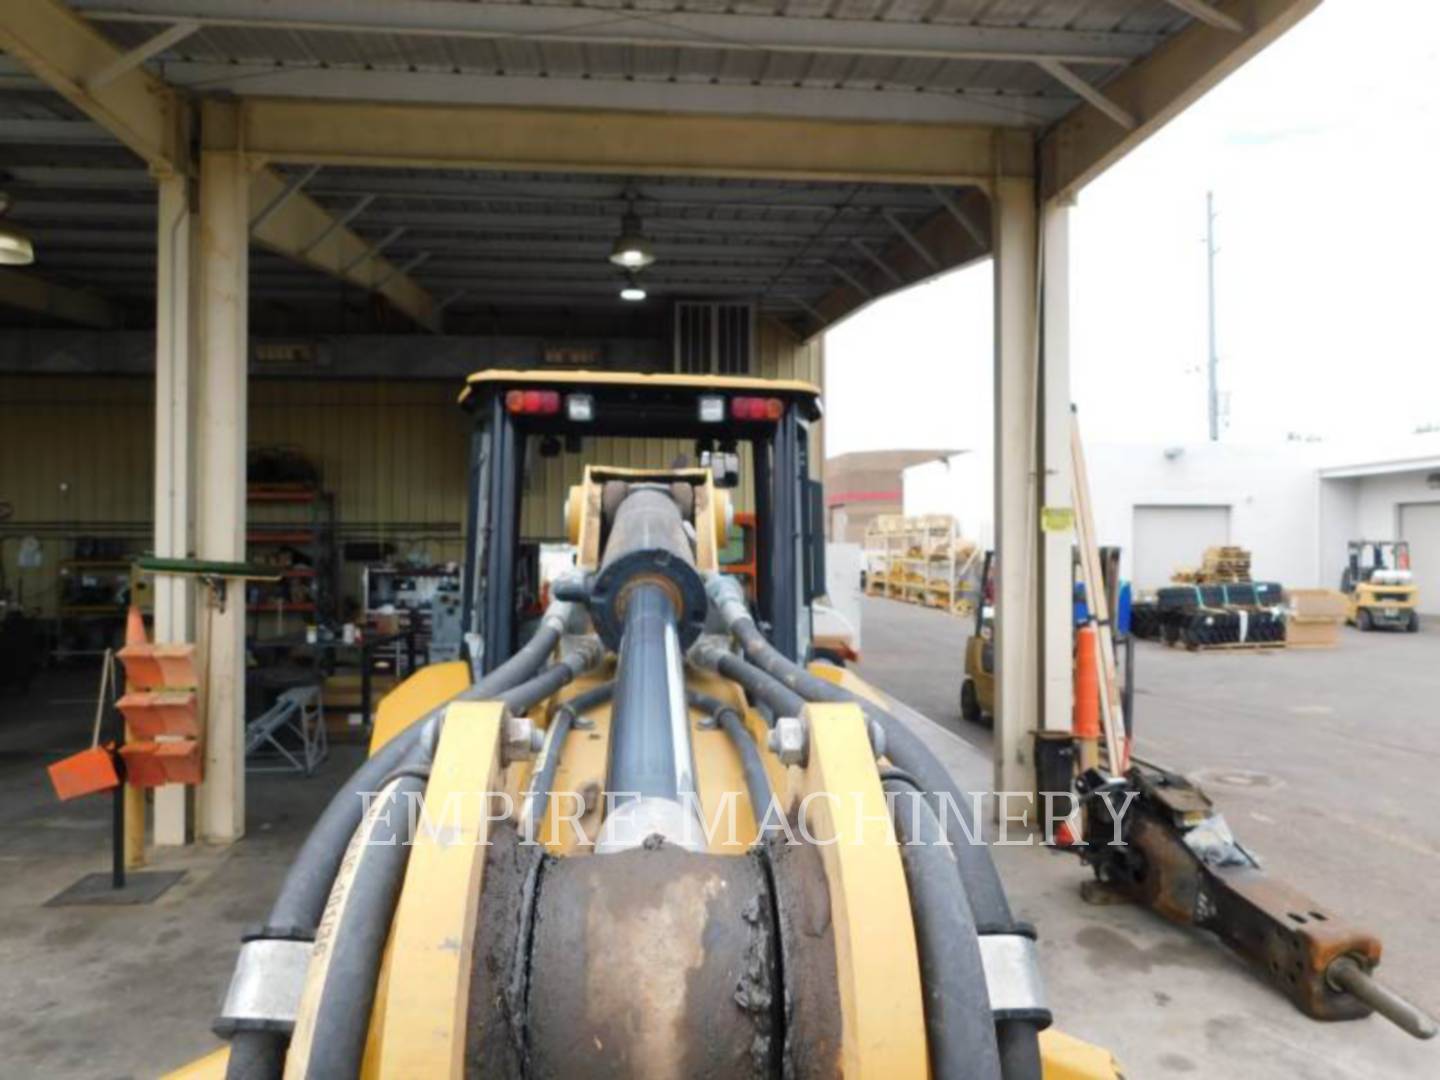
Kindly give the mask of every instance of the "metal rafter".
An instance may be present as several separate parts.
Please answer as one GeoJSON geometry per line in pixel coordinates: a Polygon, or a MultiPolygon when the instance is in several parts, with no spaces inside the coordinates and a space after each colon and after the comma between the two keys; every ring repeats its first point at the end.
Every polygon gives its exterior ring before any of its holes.
{"type": "MultiPolygon", "coordinates": [[[[1153,34],[1016,27],[994,27],[861,19],[607,8],[496,3],[477,4],[452,0],[410,0],[402,4],[378,0],[288,0],[284,5],[259,0],[71,0],[75,8],[95,20],[157,22],[191,18],[207,26],[362,34],[395,34],[477,40],[531,40],[562,43],[673,48],[980,61],[1030,61],[1040,57],[1087,63],[1122,65],[1154,48],[1160,38],[1153,34]]],[[[1197,0],[1171,0],[1179,5],[1197,0]]]]}
{"type": "Polygon", "coordinates": [[[1057,81],[1074,92],[1127,130],[1136,127],[1137,119],[1132,113],[1107,96],[1103,91],[1088,82],[1061,62],[1048,59],[1037,61],[1039,67],[1057,81]]]}
{"type": "Polygon", "coordinates": [[[92,93],[98,92],[126,72],[174,46],[200,29],[198,22],[188,20],[178,22],[118,57],[86,80],[86,89],[92,93]]]}
{"type": "MultiPolygon", "coordinates": [[[[0,24],[0,47],[112,136],[136,153],[157,173],[168,175],[191,172],[189,137],[190,110],[171,86],[142,69],[135,50],[125,54],[57,0],[26,0],[6,5],[0,24]]],[[[304,220],[318,234],[317,220],[334,223],[327,212],[312,200],[293,192],[254,232],[259,241],[336,274],[340,258],[329,263],[306,258],[314,242],[301,251],[288,224],[304,220]]],[[[438,330],[438,317],[432,297],[403,275],[382,290],[383,295],[422,325],[438,330]]],[[[287,184],[272,169],[260,169],[251,180],[252,214],[274,201],[287,184]]],[[[339,251],[364,243],[342,225],[329,228],[339,251]]],[[[67,217],[75,216],[67,203],[67,217]]]]}
{"type": "Polygon", "coordinates": [[[1220,10],[1205,0],[1166,0],[1171,6],[1196,19],[1213,27],[1236,33],[1245,33],[1244,24],[1238,19],[1220,10]]]}

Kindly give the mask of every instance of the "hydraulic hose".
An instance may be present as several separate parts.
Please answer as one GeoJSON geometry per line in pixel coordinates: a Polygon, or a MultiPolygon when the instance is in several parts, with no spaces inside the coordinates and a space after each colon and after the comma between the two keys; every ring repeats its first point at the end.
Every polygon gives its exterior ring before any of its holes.
{"type": "MultiPolygon", "coordinates": [[[[707,712],[725,732],[739,754],[754,818],[758,828],[767,821],[769,809],[773,802],[773,790],[756,746],[745,727],[737,710],[723,701],[700,692],[691,690],[686,692],[688,704],[707,712]]],[[[762,830],[760,839],[774,825],[762,830]]]]}
{"type": "MultiPolygon", "coordinates": [[[[772,648],[751,618],[742,593],[733,579],[715,573],[707,580],[707,593],[711,603],[748,658],[757,667],[808,700],[857,703],[868,717],[880,723],[886,739],[886,755],[897,767],[915,777],[934,798],[949,799],[967,831],[973,835],[974,825],[967,811],[965,798],[946,768],[910,729],[887,711],[835,684],[813,675],[772,648]]],[[[947,833],[962,885],[969,898],[977,931],[981,934],[1016,933],[1017,927],[987,847],[947,833]]],[[[1005,1018],[995,1026],[1004,1080],[1039,1080],[1041,1073],[1037,1021],[1005,1018]]],[[[948,813],[940,822],[948,826],[948,813]]]]}
{"type": "Polygon", "coordinates": [[[356,864],[347,881],[337,881],[336,888],[344,892],[330,901],[340,912],[319,998],[312,1014],[297,1025],[297,1041],[310,1049],[304,1076],[321,1078],[360,1076],[379,974],[411,849],[411,812],[407,801],[425,790],[425,775],[412,773],[399,776],[388,784],[351,842],[356,864]],[[302,1032],[308,1019],[311,1031],[302,1032]]]}
{"type": "Polygon", "coordinates": [[[744,689],[751,702],[768,709],[771,714],[766,722],[772,726],[777,715],[799,716],[806,703],[805,699],[769,674],[733,653],[727,648],[703,639],[691,650],[691,659],[700,666],[715,671],[744,689]]]}
{"type": "Polygon", "coordinates": [[[963,1080],[1001,1080],[1001,1063],[974,918],[965,890],[955,886],[956,868],[941,825],[918,783],[895,773],[882,773],[885,793],[911,797],[892,801],[892,814],[908,888],[920,962],[927,1039],[933,1076],[963,1080]]]}
{"type": "MultiPolygon", "coordinates": [[[[775,650],[758,629],[745,606],[743,594],[722,575],[713,575],[706,586],[712,602],[751,663],[802,699],[858,704],[869,718],[879,722],[886,739],[886,756],[898,767],[918,778],[933,797],[950,800],[967,833],[975,834],[965,798],[948,771],[910,729],[884,709],[830,681],[813,675],[775,650]]],[[[987,847],[950,834],[956,860],[981,932],[1007,932],[1014,921],[1005,894],[987,847]]],[[[948,808],[941,822],[948,825],[948,808]]]]}
{"type": "Polygon", "coordinates": [[[597,666],[604,658],[604,651],[597,639],[580,639],[556,663],[549,665],[531,678],[504,692],[498,697],[512,715],[523,715],[541,701],[553,695],[576,678],[597,666]]]}
{"type": "MultiPolygon", "coordinates": [[[[428,761],[433,752],[439,721],[448,705],[458,700],[487,700],[518,685],[534,674],[557,645],[574,611],[571,603],[560,601],[550,604],[537,631],[525,645],[481,681],[416,720],[363,763],[330,800],[288,870],[260,936],[308,940],[313,937],[346,849],[361,819],[365,794],[376,791],[387,776],[400,767],[428,761]]],[[[270,1030],[238,1030],[232,1035],[227,1080],[259,1080],[280,1075],[288,1035],[270,1030]]]]}
{"type": "Polygon", "coordinates": [[[614,693],[614,681],[590,688],[553,708],[545,741],[530,785],[525,795],[519,820],[521,837],[524,842],[534,842],[539,822],[544,819],[564,745],[573,726],[585,713],[609,700],[614,693]]]}

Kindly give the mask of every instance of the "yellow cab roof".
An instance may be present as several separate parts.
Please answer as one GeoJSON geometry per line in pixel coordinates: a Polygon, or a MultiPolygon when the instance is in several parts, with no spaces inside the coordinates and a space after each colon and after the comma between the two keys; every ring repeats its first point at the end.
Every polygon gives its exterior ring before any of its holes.
{"type": "Polygon", "coordinates": [[[722,376],[698,374],[656,374],[622,371],[485,369],[469,376],[458,400],[464,405],[476,389],[487,386],[508,385],[567,387],[654,387],[702,392],[747,391],[757,393],[802,397],[816,410],[822,392],[814,384],[797,380],[782,380],[743,376],[722,376]]]}

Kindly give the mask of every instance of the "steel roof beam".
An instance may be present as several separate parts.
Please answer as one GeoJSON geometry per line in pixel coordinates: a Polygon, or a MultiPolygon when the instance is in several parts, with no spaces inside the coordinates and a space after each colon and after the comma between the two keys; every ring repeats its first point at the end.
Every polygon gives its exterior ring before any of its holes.
{"type": "Polygon", "coordinates": [[[573,108],[738,116],[800,117],[839,120],[1036,127],[1058,119],[1070,105],[1069,97],[949,88],[810,85],[700,79],[601,77],[412,70],[361,66],[176,60],[165,63],[165,76],[175,85],[203,92],[312,101],[381,102],[462,106],[505,106],[550,109],[573,108]]]}
{"type": "Polygon", "coordinates": [[[103,86],[91,89],[89,80],[111,72],[125,56],[93,27],[56,0],[29,0],[5,5],[4,19],[0,19],[0,47],[120,142],[140,156],[152,169],[168,175],[190,171],[188,142],[189,110],[173,89],[136,66],[111,74],[103,86]]]}
{"type": "Polygon", "coordinates": [[[250,220],[251,231],[260,227],[272,217],[320,171],[321,166],[313,165],[288,178],[283,188],[257,213],[250,220]]]}
{"type": "Polygon", "coordinates": [[[1109,97],[1102,91],[1081,77],[1060,61],[1042,60],[1037,62],[1041,69],[1127,130],[1135,128],[1138,123],[1134,115],[1109,97]]]}
{"type": "MultiPolygon", "coordinates": [[[[359,34],[376,33],[477,40],[512,40],[733,51],[787,52],[952,60],[1025,62],[1040,57],[1095,64],[1122,65],[1151,50],[1161,39],[1154,34],[790,16],[494,3],[480,5],[452,0],[411,0],[403,5],[379,0],[288,0],[282,5],[259,0],[71,0],[74,7],[94,20],[161,22],[190,18],[208,26],[359,34]]],[[[1195,0],[1170,0],[1178,5],[1206,6],[1195,0]]]]}
{"type": "Polygon", "coordinates": [[[885,261],[858,238],[852,238],[851,242],[855,249],[865,256],[869,261],[897,286],[903,286],[906,281],[885,261]]]}
{"type": "Polygon", "coordinates": [[[1041,197],[1068,198],[1184,111],[1187,107],[1313,11],[1321,0],[1225,0],[1207,6],[1238,23],[1237,12],[1247,14],[1241,31],[1199,18],[1151,53],[1105,82],[1104,96],[1136,119],[1134,128],[1122,128],[1093,102],[1082,104],[1049,129],[1040,140],[1041,197]]]}
{"type": "Polygon", "coordinates": [[[943,206],[979,246],[988,248],[989,242],[987,232],[981,228],[972,215],[960,206],[959,202],[952,194],[941,187],[933,185],[929,188],[936,200],[943,206]]]}
{"type": "Polygon", "coordinates": [[[199,22],[187,20],[177,22],[134,48],[120,55],[86,80],[85,87],[92,94],[101,90],[127,72],[177,44],[200,29],[199,22]]]}
{"type": "Polygon", "coordinates": [[[930,252],[904,223],[890,211],[886,210],[882,212],[885,219],[914,252],[934,271],[938,271],[942,268],[938,259],[930,252]]]}
{"type": "Polygon", "coordinates": [[[118,313],[110,302],[93,293],[63,286],[33,275],[12,270],[0,270],[0,305],[41,313],[81,325],[106,329],[119,326],[121,321],[118,313]]]}
{"type": "Polygon", "coordinates": [[[4,117],[0,119],[0,141],[9,144],[100,146],[113,145],[116,137],[98,123],[92,121],[58,120],[4,117]]]}
{"type": "MultiPolygon", "coordinates": [[[[0,47],[145,161],[153,172],[165,176],[191,173],[190,127],[191,111],[172,87],[129,61],[136,53],[123,53],[86,22],[56,0],[29,0],[5,6],[5,17],[0,22],[0,47]]],[[[296,242],[295,224],[304,224],[314,234],[334,235],[338,252],[363,243],[318,204],[294,192],[282,198],[286,184],[272,169],[260,168],[250,180],[251,216],[264,212],[265,220],[251,232],[259,242],[334,273],[336,264],[307,258],[314,242],[303,248],[296,242]]],[[[411,280],[401,278],[380,291],[419,324],[439,329],[433,300],[411,280]]],[[[66,203],[62,217],[68,222],[78,217],[73,204],[66,203]]],[[[144,207],[154,221],[154,204],[144,207]]],[[[113,211],[100,220],[114,220],[113,211]]],[[[207,103],[206,110],[223,107],[207,103]]]]}
{"type": "Polygon", "coordinates": [[[1213,27],[1235,33],[1245,33],[1245,26],[1239,19],[1224,12],[1205,0],[1166,0],[1171,6],[1200,21],[1213,27]]]}
{"type": "Polygon", "coordinates": [[[243,99],[238,105],[244,145],[253,157],[277,163],[535,171],[597,174],[738,177],[786,180],[967,185],[987,185],[996,175],[1025,176],[1033,174],[1034,146],[1031,132],[990,126],[894,122],[882,124],[756,116],[707,116],[582,108],[515,108],[436,104],[383,104],[258,98],[243,99]]]}

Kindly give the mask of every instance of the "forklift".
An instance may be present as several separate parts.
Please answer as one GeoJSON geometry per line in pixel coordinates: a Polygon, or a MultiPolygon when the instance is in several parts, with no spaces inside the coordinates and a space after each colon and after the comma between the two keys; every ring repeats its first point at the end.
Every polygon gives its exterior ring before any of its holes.
{"type": "MultiPolygon", "coordinates": [[[[995,552],[987,550],[983,560],[975,612],[974,630],[967,640],[959,701],[961,718],[968,723],[989,727],[993,725],[995,695],[994,660],[994,592],[995,552]]],[[[1133,690],[1130,674],[1133,668],[1134,640],[1130,630],[1131,596],[1130,584],[1119,577],[1120,547],[1104,546],[1100,550],[1102,576],[1109,599],[1109,610],[1115,613],[1115,641],[1117,652],[1123,659],[1125,676],[1122,690],[1125,716],[1130,716],[1133,690]]],[[[1077,579],[1074,588],[1075,625],[1080,626],[1089,620],[1083,586],[1077,579]]]]}
{"type": "Polygon", "coordinates": [[[1348,564],[1342,575],[1341,591],[1346,597],[1348,623],[1366,632],[1383,627],[1413,633],[1419,630],[1418,587],[1413,582],[1408,541],[1352,540],[1348,546],[1348,564]]]}

